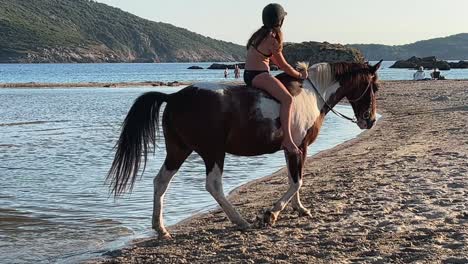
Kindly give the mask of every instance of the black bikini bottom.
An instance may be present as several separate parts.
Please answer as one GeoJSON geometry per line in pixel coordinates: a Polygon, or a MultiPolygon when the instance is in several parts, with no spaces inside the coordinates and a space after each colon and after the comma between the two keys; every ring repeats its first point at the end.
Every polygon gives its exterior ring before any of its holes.
{"type": "Polygon", "coordinates": [[[270,72],[266,70],[244,70],[244,74],[243,75],[244,81],[248,86],[252,86],[252,82],[254,78],[258,75],[266,72],[266,73],[270,72]]]}

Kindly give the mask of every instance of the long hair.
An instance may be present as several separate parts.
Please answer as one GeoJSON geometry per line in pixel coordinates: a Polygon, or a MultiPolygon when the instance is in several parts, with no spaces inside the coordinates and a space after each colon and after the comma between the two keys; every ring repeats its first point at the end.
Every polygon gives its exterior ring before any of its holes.
{"type": "Polygon", "coordinates": [[[274,33],[276,39],[280,45],[280,51],[283,47],[283,34],[280,27],[268,28],[266,26],[262,26],[262,27],[252,34],[247,43],[246,47],[248,50],[250,46],[252,46],[256,49],[264,39],[272,32],[274,33]]]}

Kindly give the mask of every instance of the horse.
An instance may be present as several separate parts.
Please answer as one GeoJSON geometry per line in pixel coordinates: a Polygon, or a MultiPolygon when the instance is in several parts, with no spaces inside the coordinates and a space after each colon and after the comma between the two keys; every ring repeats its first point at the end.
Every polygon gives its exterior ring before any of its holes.
{"type": "MultiPolygon", "coordinates": [[[[116,153],[106,180],[115,196],[131,191],[138,175],[145,171],[148,152],[154,151],[159,129],[159,117],[161,105],[166,102],[162,117],[162,127],[166,148],[165,161],[153,181],[154,187],[154,199],[152,219],[152,227],[162,239],[171,239],[170,235],[163,223],[163,201],[165,193],[171,180],[186,159],[192,152],[196,152],[203,159],[206,169],[206,189],[218,203],[231,222],[241,229],[245,229],[251,226],[238,212],[226,198],[223,192],[222,179],[224,161],[226,153],[242,156],[253,156],[276,152],[280,150],[283,135],[279,115],[280,103],[260,89],[229,83],[197,83],[171,94],[167,94],[154,91],[148,92],[137,98],[128,113],[122,125],[122,130],[115,147],[116,153]]],[[[285,152],[288,172],[289,188],[275,204],[271,210],[267,210],[260,219],[266,225],[274,225],[280,213],[290,201],[294,210],[301,216],[311,216],[310,210],[304,207],[300,200],[299,191],[303,183],[302,174],[308,146],[314,142],[318,135],[326,114],[331,111],[338,113],[332,108],[345,97],[353,109],[355,117],[353,121],[362,129],[371,129],[376,120],[376,93],[378,89],[377,71],[381,65],[381,61],[374,65],[351,62],[319,63],[310,66],[304,63],[298,63],[298,70],[308,70],[309,77],[305,80],[300,80],[283,73],[276,76],[288,89],[293,96],[291,127],[293,139],[301,151],[300,155],[285,152]]]]}

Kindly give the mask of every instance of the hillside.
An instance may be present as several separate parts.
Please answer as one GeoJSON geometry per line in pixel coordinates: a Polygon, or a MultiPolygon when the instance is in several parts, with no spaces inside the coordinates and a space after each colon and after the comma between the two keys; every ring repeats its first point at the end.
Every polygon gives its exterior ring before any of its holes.
{"type": "Polygon", "coordinates": [[[378,60],[382,59],[387,60],[400,60],[409,58],[413,56],[420,57],[425,57],[434,56],[440,59],[449,60],[459,60],[468,59],[468,33],[464,33],[446,37],[420,41],[411,44],[394,46],[374,44],[357,44],[347,45],[361,50],[367,60],[378,60]]]}
{"type": "Polygon", "coordinates": [[[118,9],[104,4],[86,0],[0,0],[0,62],[150,62],[222,61],[239,61],[244,59],[245,47],[236,44],[212,39],[169,24],[149,21],[118,9]]]}

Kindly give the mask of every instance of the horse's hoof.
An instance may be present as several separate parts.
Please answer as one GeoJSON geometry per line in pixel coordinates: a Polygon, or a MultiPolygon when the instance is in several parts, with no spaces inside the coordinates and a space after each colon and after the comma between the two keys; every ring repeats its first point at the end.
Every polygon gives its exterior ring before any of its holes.
{"type": "Polygon", "coordinates": [[[263,216],[263,224],[266,226],[270,226],[270,227],[274,225],[277,219],[277,216],[274,214],[269,210],[265,212],[263,216]]]}
{"type": "Polygon", "coordinates": [[[162,235],[159,237],[163,240],[172,240],[172,236],[168,233],[162,235]]]}
{"type": "Polygon", "coordinates": [[[162,240],[171,240],[172,238],[172,237],[169,232],[165,231],[166,232],[158,232],[158,238],[162,240]]]}

